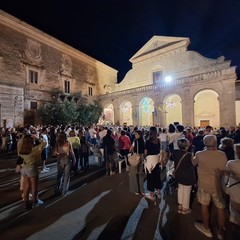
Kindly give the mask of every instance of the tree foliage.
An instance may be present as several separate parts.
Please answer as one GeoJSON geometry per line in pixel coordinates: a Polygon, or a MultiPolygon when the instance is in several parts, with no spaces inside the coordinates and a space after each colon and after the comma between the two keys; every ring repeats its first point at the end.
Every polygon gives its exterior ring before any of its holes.
{"type": "Polygon", "coordinates": [[[99,119],[103,110],[99,103],[96,100],[94,103],[86,105],[80,105],[78,109],[78,113],[79,113],[77,122],[82,125],[91,125],[98,122],[99,119]]]}
{"type": "Polygon", "coordinates": [[[57,101],[50,103],[40,107],[37,112],[38,116],[41,121],[42,125],[54,125],[52,126],[61,125],[75,124],[86,125],[90,125],[94,123],[97,123],[99,119],[102,112],[102,108],[98,102],[95,102],[91,104],[77,106],[74,102],[64,101],[64,102],[57,100],[57,101]]]}

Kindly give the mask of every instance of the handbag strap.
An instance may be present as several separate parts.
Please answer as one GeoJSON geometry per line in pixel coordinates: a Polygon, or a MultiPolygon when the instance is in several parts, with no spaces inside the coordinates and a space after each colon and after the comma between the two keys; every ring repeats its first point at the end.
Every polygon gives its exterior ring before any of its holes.
{"type": "Polygon", "coordinates": [[[181,158],[177,165],[175,169],[175,174],[180,165],[183,159],[188,153],[187,151],[181,158]]]}
{"type": "Polygon", "coordinates": [[[240,181],[236,182],[227,186],[226,187],[226,188],[230,188],[240,183],[240,181]]]}
{"type": "Polygon", "coordinates": [[[139,155],[139,151],[138,146],[139,148],[138,144],[138,140],[136,140],[137,148],[137,155],[139,155]]]}

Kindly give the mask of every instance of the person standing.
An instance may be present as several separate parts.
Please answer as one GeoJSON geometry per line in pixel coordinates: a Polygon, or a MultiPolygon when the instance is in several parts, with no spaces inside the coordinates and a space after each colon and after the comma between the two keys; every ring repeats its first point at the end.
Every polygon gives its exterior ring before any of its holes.
{"type": "Polygon", "coordinates": [[[42,141],[39,145],[34,147],[34,140],[32,136],[31,135],[27,135],[23,137],[23,138],[20,150],[19,151],[19,155],[23,160],[22,170],[21,173],[23,177],[23,198],[26,211],[27,210],[31,209],[32,207],[36,207],[42,204],[43,202],[38,200],[38,166],[40,165],[41,159],[41,153],[44,148],[45,148],[46,144],[47,143],[42,141]],[[32,201],[29,200],[29,194],[31,190],[32,196],[32,201]]]}
{"type": "Polygon", "coordinates": [[[163,128],[159,135],[160,142],[161,146],[161,150],[167,151],[168,139],[167,132],[165,128],[163,128]]]}
{"type": "Polygon", "coordinates": [[[55,146],[54,149],[54,153],[53,155],[57,156],[57,181],[55,190],[55,194],[56,196],[60,195],[64,195],[68,192],[70,181],[70,173],[72,165],[74,166],[76,164],[76,160],[72,145],[67,139],[67,136],[65,132],[60,132],[55,146]]]}
{"type": "Polygon", "coordinates": [[[101,124],[99,127],[99,132],[98,137],[99,135],[99,142],[98,140],[99,144],[99,150],[101,153],[102,157],[104,156],[104,152],[103,141],[103,137],[106,136],[107,132],[107,128],[106,130],[101,124]]]}
{"type": "Polygon", "coordinates": [[[76,164],[73,166],[73,170],[75,174],[76,173],[78,169],[79,160],[80,156],[79,157],[80,145],[80,140],[78,136],[76,134],[75,130],[71,130],[69,133],[68,141],[72,144],[72,146],[75,156],[76,160],[76,164]]]}
{"type": "Polygon", "coordinates": [[[104,156],[105,157],[106,167],[106,175],[108,175],[112,176],[114,173],[113,169],[114,163],[114,158],[115,146],[115,142],[112,136],[112,131],[109,129],[108,128],[106,136],[103,137],[104,156]]]}
{"type": "Polygon", "coordinates": [[[84,169],[82,170],[87,171],[89,167],[89,157],[90,145],[88,141],[86,140],[85,136],[82,136],[81,140],[80,138],[80,166],[84,169]]]}
{"type": "Polygon", "coordinates": [[[180,149],[174,150],[173,151],[171,157],[174,162],[175,170],[175,178],[178,183],[177,198],[178,196],[178,212],[182,214],[187,214],[191,213],[190,204],[190,195],[192,187],[196,182],[196,178],[195,169],[192,163],[192,155],[188,150],[190,143],[188,139],[186,138],[179,138],[177,144],[178,142],[178,148],[180,149]]]}
{"type": "Polygon", "coordinates": [[[228,173],[229,177],[228,184],[227,183],[226,193],[229,195],[230,199],[230,218],[229,220],[231,224],[231,229],[232,229],[230,234],[233,236],[232,239],[239,239],[240,227],[240,144],[234,144],[234,146],[235,158],[227,162],[226,169],[228,173]],[[238,237],[234,235],[237,235],[237,228],[238,230],[238,237]]]}
{"type": "Polygon", "coordinates": [[[48,159],[49,147],[49,142],[47,133],[48,129],[49,128],[44,127],[42,128],[42,132],[40,136],[40,137],[42,140],[42,141],[46,142],[45,148],[43,150],[41,154],[42,160],[41,172],[39,173],[45,173],[49,172],[49,168],[47,167],[46,166],[46,160],[48,159]]]}
{"type": "Polygon", "coordinates": [[[135,135],[133,143],[131,147],[130,148],[130,152],[132,152],[135,154],[139,155],[140,159],[139,164],[136,166],[131,166],[131,164],[130,163],[129,176],[129,191],[138,195],[141,193],[144,195],[143,181],[144,180],[143,163],[144,145],[144,141],[141,130],[135,130],[134,135],[135,135]]]}
{"type": "Polygon", "coordinates": [[[125,158],[126,167],[126,171],[129,171],[129,167],[128,158],[129,150],[131,146],[131,141],[128,135],[126,135],[126,131],[125,130],[121,130],[121,136],[120,136],[118,141],[119,145],[119,152],[121,155],[121,156],[125,158]]]}
{"type": "Polygon", "coordinates": [[[218,219],[218,228],[217,232],[218,236],[218,239],[223,239],[223,229],[225,222],[225,203],[222,192],[220,191],[221,187],[221,182],[218,176],[217,172],[224,172],[226,167],[227,158],[225,153],[217,149],[217,139],[215,135],[207,134],[203,139],[204,144],[206,148],[202,151],[197,151],[193,159],[193,165],[197,166],[198,180],[198,188],[197,197],[198,201],[201,205],[201,210],[202,222],[194,222],[195,227],[207,237],[213,237],[212,232],[210,228],[210,211],[209,207],[211,200],[212,200],[217,210],[218,219]]]}
{"type": "Polygon", "coordinates": [[[156,191],[157,198],[161,198],[160,190],[161,188],[161,184],[160,171],[161,171],[159,159],[160,149],[160,141],[158,138],[157,128],[153,126],[151,126],[149,132],[149,137],[146,141],[145,145],[144,154],[146,157],[146,161],[145,165],[147,170],[147,189],[149,192],[149,194],[146,194],[145,197],[153,201],[156,201],[155,192],[156,191]]]}
{"type": "Polygon", "coordinates": [[[199,129],[198,132],[198,134],[193,138],[192,143],[192,151],[195,156],[195,153],[198,151],[202,151],[204,148],[203,138],[204,136],[204,131],[203,129],[199,129]]]}

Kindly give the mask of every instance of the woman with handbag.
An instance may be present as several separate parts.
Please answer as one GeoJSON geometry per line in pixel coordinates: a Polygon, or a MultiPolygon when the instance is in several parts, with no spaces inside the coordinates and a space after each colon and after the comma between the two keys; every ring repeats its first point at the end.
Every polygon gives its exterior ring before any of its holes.
{"type": "Polygon", "coordinates": [[[65,132],[60,132],[57,138],[57,141],[54,149],[54,153],[53,155],[57,156],[57,181],[55,191],[55,196],[62,195],[60,194],[65,195],[67,192],[69,187],[70,179],[70,175],[72,164],[72,158],[73,160],[73,165],[77,164],[76,163],[76,160],[72,146],[72,144],[67,140],[67,136],[65,132]]]}
{"type": "Polygon", "coordinates": [[[136,130],[134,134],[135,134],[135,138],[130,148],[130,152],[134,152],[133,153],[132,157],[134,158],[133,162],[131,164],[131,157],[129,157],[129,162],[130,166],[129,171],[129,192],[134,193],[138,196],[141,192],[144,196],[143,180],[144,181],[143,161],[144,147],[144,141],[141,130],[136,130]]]}
{"type": "Polygon", "coordinates": [[[178,183],[178,212],[182,214],[187,214],[191,213],[191,209],[189,208],[190,202],[190,195],[192,187],[196,182],[196,178],[195,169],[192,163],[192,154],[187,151],[190,145],[190,143],[188,139],[184,138],[180,138],[177,142],[178,146],[179,149],[175,150],[173,150],[171,157],[171,158],[174,162],[175,169],[174,170],[175,179],[178,183]]]}

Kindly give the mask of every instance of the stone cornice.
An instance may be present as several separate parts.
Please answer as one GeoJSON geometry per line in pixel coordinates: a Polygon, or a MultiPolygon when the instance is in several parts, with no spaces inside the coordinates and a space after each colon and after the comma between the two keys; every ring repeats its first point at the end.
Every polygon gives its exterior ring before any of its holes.
{"type": "Polygon", "coordinates": [[[117,74],[118,71],[97,60],[70,46],[53,37],[34,27],[12,16],[1,10],[0,11],[0,23],[23,34],[24,34],[30,38],[33,38],[38,41],[44,43],[42,44],[47,44],[57,49],[58,50],[70,55],[78,59],[95,67],[98,67],[103,70],[112,72],[112,74],[117,74]]]}
{"type": "Polygon", "coordinates": [[[170,83],[163,82],[159,84],[155,85],[153,85],[153,84],[135,88],[110,93],[108,94],[102,95],[99,97],[103,99],[108,98],[112,98],[120,96],[123,96],[131,94],[137,94],[142,92],[157,91],[161,89],[166,88],[184,85],[189,84],[203,83],[210,82],[215,79],[219,82],[219,78],[224,76],[227,75],[230,74],[234,76],[235,72],[227,72],[226,74],[224,70],[214,70],[216,71],[212,71],[205,73],[199,74],[178,78],[174,80],[170,83]]]}

